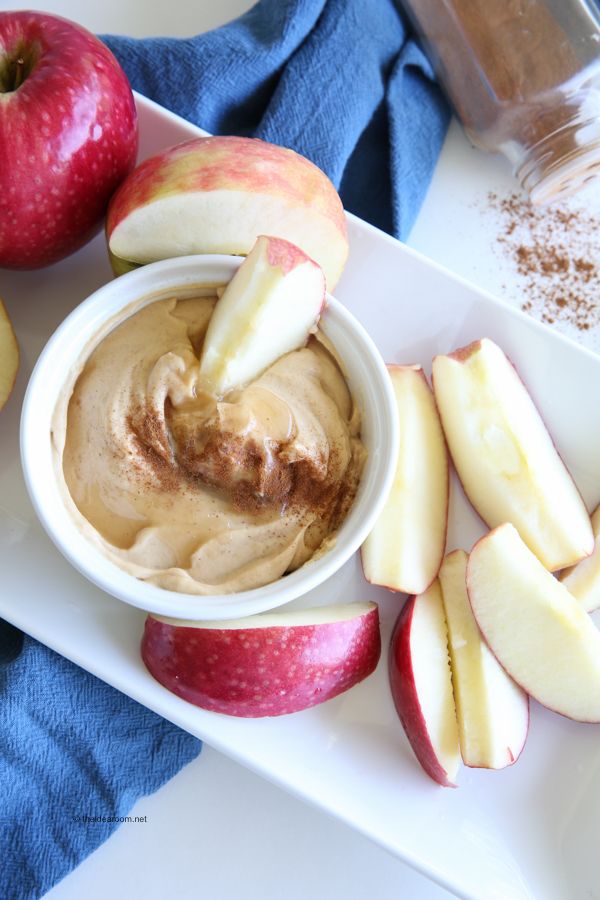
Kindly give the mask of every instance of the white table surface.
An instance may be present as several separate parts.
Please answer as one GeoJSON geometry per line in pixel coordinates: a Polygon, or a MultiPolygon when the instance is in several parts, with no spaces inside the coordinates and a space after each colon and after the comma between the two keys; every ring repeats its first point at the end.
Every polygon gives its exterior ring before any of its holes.
{"type": "MultiPolygon", "coordinates": [[[[279,790],[205,745],[202,754],[155,794],[140,800],[130,814],[147,817],[146,823],[122,825],[110,839],[45,896],[50,900],[115,896],[162,900],[167,896],[182,900],[204,896],[222,899],[241,895],[247,900],[299,900],[320,898],[442,900],[450,895],[350,829],[279,790]]],[[[408,243],[464,277],[518,305],[522,301],[524,285],[508,259],[499,258],[497,240],[500,226],[497,215],[486,201],[489,190],[505,197],[516,188],[504,160],[487,156],[470,147],[458,126],[453,122],[424,205],[408,243]]],[[[139,36],[169,34],[183,37],[215,27],[251,7],[249,0],[168,0],[54,0],[36,0],[32,7],[64,15],[97,32],[139,36]]],[[[600,213],[600,188],[591,188],[582,203],[600,213]]],[[[586,343],[600,350],[600,335],[587,333],[586,343]]],[[[0,0],[0,10],[16,7],[12,0],[0,0]]]]}

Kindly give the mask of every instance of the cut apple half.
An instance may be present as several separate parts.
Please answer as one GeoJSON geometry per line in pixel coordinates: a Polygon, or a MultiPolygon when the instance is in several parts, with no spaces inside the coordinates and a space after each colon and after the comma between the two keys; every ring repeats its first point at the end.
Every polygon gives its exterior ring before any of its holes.
{"type": "Polygon", "coordinates": [[[483,639],[471,609],[466,588],[467,553],[458,549],[445,557],[439,575],[448,629],[452,676],[462,758],[466,766],[494,769],[501,769],[514,763],[522,752],[527,737],[529,722],[529,702],[527,694],[511,679],[491,652],[483,639]]]}
{"type": "Polygon", "coordinates": [[[204,341],[200,363],[201,386],[210,393],[221,396],[252,381],[282,356],[305,345],[311,332],[315,330],[325,302],[325,280],[321,268],[295,245],[276,237],[259,236],[254,247],[238,269],[215,306],[204,341]]]}
{"type": "Polygon", "coordinates": [[[11,322],[3,302],[0,299],[0,410],[5,405],[13,389],[19,366],[19,348],[11,322]]]}
{"type": "Polygon", "coordinates": [[[460,763],[460,753],[455,704],[453,694],[447,641],[448,637],[440,587],[436,579],[425,593],[407,600],[398,618],[392,635],[389,662],[390,687],[395,706],[411,746],[421,766],[434,781],[443,786],[454,787],[460,763]]]}
{"type": "Polygon", "coordinates": [[[472,609],[480,629],[491,650],[507,672],[528,693],[543,705],[569,718],[584,722],[600,722],[600,634],[581,605],[557,579],[547,571],[539,560],[527,547],[514,527],[507,522],[481,539],[471,551],[467,568],[467,588],[472,609]]]}
{"type": "Polygon", "coordinates": [[[436,577],[444,554],[448,515],[448,462],[445,440],[433,396],[422,368],[418,366],[389,365],[388,369],[394,390],[400,426],[400,443],[394,481],[384,509],[361,551],[364,574],[368,582],[411,594],[423,593],[436,577]]]}
{"type": "Polygon", "coordinates": [[[375,670],[381,651],[378,606],[371,602],[365,602],[262,614],[235,620],[201,622],[180,620],[151,615],[147,617],[141,646],[142,658],[149,671],[163,686],[184,699],[204,709],[239,717],[279,716],[312,707],[347,691],[375,670]]]}
{"type": "Polygon", "coordinates": [[[261,140],[234,136],[199,138],[176,145],[142,162],[121,185],[112,200],[107,215],[106,232],[113,269],[117,275],[131,264],[142,264],[182,255],[219,253],[238,255],[247,255],[260,234],[273,233],[299,246],[324,269],[330,292],[335,287],[349,254],[345,215],[340,198],[330,179],[314,164],[294,151],[261,140]]]}
{"type": "Polygon", "coordinates": [[[558,453],[532,400],[514,368],[500,348],[489,339],[481,339],[446,356],[437,356],[433,363],[434,392],[451,455],[466,494],[478,513],[491,528],[508,521],[516,527],[524,541],[551,572],[575,563],[593,552],[594,539],[588,513],[579,492],[558,453]]]}
{"type": "Polygon", "coordinates": [[[560,573],[559,579],[568,590],[580,603],[587,612],[592,612],[600,608],[600,506],[597,506],[591,518],[592,526],[595,537],[594,549],[591,556],[582,560],[574,566],[567,569],[560,573]]]}

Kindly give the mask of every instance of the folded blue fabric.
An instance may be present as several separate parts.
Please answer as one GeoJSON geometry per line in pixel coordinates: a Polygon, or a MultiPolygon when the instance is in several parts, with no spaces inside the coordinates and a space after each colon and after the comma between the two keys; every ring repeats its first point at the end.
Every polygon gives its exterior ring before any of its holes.
{"type": "MultiPolygon", "coordinates": [[[[186,40],[105,37],[137,90],[213,133],[254,135],[298,150],[322,168],[340,190],[346,208],[401,238],[407,235],[427,188],[447,127],[450,113],[434,81],[428,62],[410,36],[393,0],[262,0],[242,18],[215,31],[186,40]]],[[[140,796],[154,791],[200,751],[200,743],[33,640],[0,622],[0,900],[28,900],[40,897],[110,835],[140,796]]]]}
{"type": "MultiPolygon", "coordinates": [[[[111,835],[141,796],[154,792],[200,752],[202,743],[37,642],[0,620],[0,899],[5,900],[33,900],[43,895],[111,835]]],[[[147,822],[130,827],[151,827],[147,822]]]]}
{"type": "Polygon", "coordinates": [[[124,37],[102,37],[121,63],[136,90],[214,134],[252,135],[298,150],[323,169],[339,189],[346,208],[400,238],[406,238],[425,195],[449,122],[449,109],[433,77],[429,62],[413,40],[393,0],[262,0],[241,18],[212,32],[187,39],[163,38],[137,40],[124,37]]]}

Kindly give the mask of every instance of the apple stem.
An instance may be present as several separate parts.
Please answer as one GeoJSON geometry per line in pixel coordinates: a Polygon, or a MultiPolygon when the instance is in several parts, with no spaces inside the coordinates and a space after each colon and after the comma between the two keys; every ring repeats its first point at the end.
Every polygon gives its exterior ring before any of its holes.
{"type": "Polygon", "coordinates": [[[20,86],[22,84],[25,70],[25,61],[23,57],[19,57],[16,61],[15,66],[15,70],[13,90],[17,90],[20,86]]]}

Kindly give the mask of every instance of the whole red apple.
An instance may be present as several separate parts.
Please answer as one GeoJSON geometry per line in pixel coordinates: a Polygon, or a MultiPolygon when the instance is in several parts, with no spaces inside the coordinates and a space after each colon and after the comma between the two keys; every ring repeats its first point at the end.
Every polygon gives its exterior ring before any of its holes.
{"type": "Polygon", "coordinates": [[[56,16],[27,11],[0,12],[0,266],[28,269],[47,265],[67,256],[88,241],[100,227],[110,196],[135,164],[138,140],[136,111],[130,85],[121,67],[106,46],[82,27],[56,16]]]}

